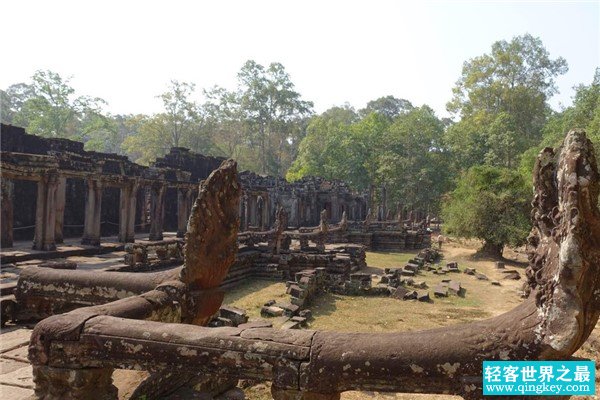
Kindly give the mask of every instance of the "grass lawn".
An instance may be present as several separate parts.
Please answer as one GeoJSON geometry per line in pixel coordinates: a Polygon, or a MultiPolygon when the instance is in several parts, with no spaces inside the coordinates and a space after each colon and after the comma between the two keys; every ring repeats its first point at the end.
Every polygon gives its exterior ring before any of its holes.
{"type": "MultiPolygon", "coordinates": [[[[492,280],[499,280],[502,286],[494,286],[488,281],[477,280],[474,276],[458,273],[439,276],[429,272],[425,272],[415,277],[415,281],[426,281],[433,303],[423,303],[415,301],[403,301],[385,297],[344,296],[327,293],[321,294],[310,306],[314,318],[310,323],[309,329],[363,332],[391,332],[427,329],[482,319],[503,313],[521,302],[519,295],[523,280],[515,281],[502,280],[502,274],[495,269],[493,260],[472,259],[476,249],[474,244],[454,242],[444,246],[442,263],[449,261],[457,261],[461,270],[467,267],[472,267],[485,274],[492,280]],[[466,290],[464,298],[452,295],[441,299],[433,297],[432,288],[445,277],[459,281],[466,290]]],[[[229,304],[246,310],[251,319],[260,318],[260,309],[267,300],[288,301],[289,296],[285,294],[285,283],[279,282],[252,280],[226,294],[224,304],[229,304]]],[[[376,275],[382,275],[384,268],[402,267],[408,260],[416,255],[417,250],[402,253],[367,252],[367,268],[363,271],[376,275]]],[[[458,399],[454,396],[403,394],[390,394],[367,392],[346,392],[342,394],[342,400],[375,399],[407,399],[425,400],[458,399]]],[[[257,400],[270,399],[270,383],[251,384],[249,381],[245,390],[247,398],[257,400]]],[[[506,260],[506,268],[517,269],[524,278],[523,254],[510,254],[514,260],[506,260]]],[[[275,318],[273,322],[275,327],[279,327],[283,320],[275,318]]],[[[375,284],[379,278],[373,278],[375,284]]],[[[587,353],[580,354],[589,357],[587,353]]]]}

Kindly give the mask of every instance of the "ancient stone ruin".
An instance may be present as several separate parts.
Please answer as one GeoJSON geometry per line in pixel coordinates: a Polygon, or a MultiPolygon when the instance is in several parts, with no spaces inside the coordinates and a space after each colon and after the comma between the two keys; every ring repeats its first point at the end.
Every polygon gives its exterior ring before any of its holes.
{"type": "MultiPolygon", "coordinates": [[[[274,399],[338,399],[341,392],[352,390],[416,393],[446,393],[480,399],[482,360],[505,359],[567,359],[585,342],[600,316],[600,256],[598,252],[600,213],[597,207],[600,180],[591,143],[582,131],[571,131],[560,150],[545,149],[538,158],[534,173],[533,228],[529,240],[532,249],[527,274],[527,299],[511,311],[491,319],[425,331],[393,333],[348,333],[274,329],[243,322],[236,327],[205,327],[221,307],[224,293],[223,284],[237,267],[240,272],[265,262],[288,279],[290,296],[307,300],[328,268],[345,270],[358,288],[364,280],[357,272],[364,257],[364,247],[353,246],[353,237],[370,237],[372,247],[379,232],[392,232],[414,249],[426,234],[407,229],[403,222],[374,222],[370,212],[349,222],[346,217],[353,207],[336,210],[318,206],[319,220],[310,219],[306,228],[285,229],[287,216],[263,197],[257,197],[256,206],[244,205],[244,196],[254,196],[240,178],[235,161],[226,160],[199,185],[181,175],[170,180],[167,166],[137,167],[110,159],[93,160],[79,149],[53,155],[9,153],[2,163],[2,178],[19,179],[30,178],[37,182],[38,194],[34,246],[51,250],[56,243],[56,211],[59,171],[84,171],[88,184],[85,211],[86,238],[98,239],[98,205],[103,197],[97,177],[106,174],[125,190],[120,210],[130,222],[138,198],[128,193],[123,172],[127,165],[138,180],[149,186],[151,215],[161,215],[166,188],[180,186],[196,192],[181,247],[157,244],[154,248],[132,247],[127,251],[128,268],[145,267],[148,272],[101,272],[31,266],[22,271],[13,298],[3,302],[15,319],[42,319],[33,331],[29,348],[37,399],[117,399],[117,390],[111,381],[114,369],[133,369],[151,372],[134,393],[155,399],[185,384],[209,391],[219,385],[235,385],[238,379],[271,380],[274,399]],[[183,256],[183,266],[153,272],[150,260],[175,262],[183,256]],[[339,247],[325,246],[333,237],[348,241],[339,247]],[[318,261],[327,260],[319,272],[305,271],[318,261]],[[287,248],[292,240],[302,243],[298,249],[287,248]],[[248,217],[240,225],[240,213],[248,217]]],[[[162,232],[161,222],[155,220],[153,233],[162,232]]],[[[131,224],[119,231],[124,239],[131,224]]],[[[448,281],[447,290],[461,289],[448,281]]]]}
{"type": "MultiPolygon", "coordinates": [[[[32,240],[34,249],[52,251],[67,238],[79,237],[83,245],[99,246],[106,237],[117,236],[114,240],[122,243],[135,242],[137,234],[146,233],[151,241],[162,241],[164,231],[177,232],[178,237],[183,238],[198,184],[220,165],[223,159],[195,154],[184,148],[172,148],[169,154],[156,160],[150,167],[135,164],[123,156],[85,151],[82,143],[64,139],[50,139],[26,134],[22,128],[1,124],[2,162],[0,168],[2,180],[2,208],[1,245],[3,249],[11,248],[15,241],[32,240]]],[[[309,178],[291,183],[279,178],[244,172],[239,175],[242,191],[239,204],[240,226],[242,232],[267,232],[274,226],[279,208],[287,212],[287,222],[281,229],[295,231],[319,226],[322,212],[331,224],[340,224],[343,218],[348,228],[345,241],[363,244],[374,249],[389,250],[428,246],[423,231],[399,220],[387,221],[371,221],[369,214],[369,195],[352,192],[343,182],[309,178]]],[[[3,255],[2,263],[13,262],[9,256],[3,255]]]]}

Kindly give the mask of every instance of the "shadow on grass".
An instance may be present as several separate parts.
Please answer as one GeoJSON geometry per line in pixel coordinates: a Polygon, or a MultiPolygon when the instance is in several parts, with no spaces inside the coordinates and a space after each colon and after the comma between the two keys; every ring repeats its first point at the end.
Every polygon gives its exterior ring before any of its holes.
{"type": "Polygon", "coordinates": [[[343,296],[325,292],[317,295],[312,301],[308,307],[311,309],[312,314],[315,319],[333,314],[337,310],[336,303],[343,296]]]}
{"type": "MultiPolygon", "coordinates": [[[[263,279],[259,279],[253,278],[243,282],[239,285],[225,290],[225,300],[222,304],[227,304],[232,303],[266,288],[273,285],[283,283],[283,281],[274,281],[263,279]]],[[[285,294],[285,288],[284,291],[285,294]]]]}

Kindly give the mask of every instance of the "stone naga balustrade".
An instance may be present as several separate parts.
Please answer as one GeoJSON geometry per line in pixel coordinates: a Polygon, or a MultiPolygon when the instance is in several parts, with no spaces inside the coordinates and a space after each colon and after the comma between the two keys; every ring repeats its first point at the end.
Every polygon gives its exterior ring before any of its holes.
{"type": "MultiPolygon", "coordinates": [[[[101,306],[80,309],[43,320],[35,327],[30,346],[30,360],[33,364],[37,398],[43,399],[81,399],[88,398],[117,399],[111,380],[112,369],[119,368],[165,371],[218,377],[257,378],[271,380],[274,399],[339,399],[341,392],[349,390],[456,394],[468,398],[481,398],[481,372],[483,360],[504,359],[568,359],[585,341],[597,323],[600,312],[600,214],[598,208],[599,178],[592,145],[582,131],[571,131],[561,150],[544,149],[538,158],[534,172],[533,229],[529,239],[532,248],[527,272],[529,296],[521,305],[497,317],[472,323],[416,332],[388,333],[350,333],[276,330],[264,328],[209,328],[171,323],[181,321],[201,325],[209,307],[197,307],[213,298],[211,291],[225,274],[235,248],[235,228],[226,224],[221,233],[215,225],[199,231],[191,223],[187,235],[185,271],[181,280],[163,284],[148,293],[101,306]],[[206,257],[211,262],[200,262],[206,257]]],[[[213,215],[216,203],[206,203],[205,211],[213,215]]],[[[219,207],[221,218],[227,218],[228,207],[219,207]]],[[[192,218],[200,216],[201,207],[194,207],[192,218]]],[[[196,205],[210,193],[201,191],[196,205]]],[[[228,197],[212,196],[227,202],[228,197]]],[[[206,185],[212,188],[211,175],[206,185]]]]}

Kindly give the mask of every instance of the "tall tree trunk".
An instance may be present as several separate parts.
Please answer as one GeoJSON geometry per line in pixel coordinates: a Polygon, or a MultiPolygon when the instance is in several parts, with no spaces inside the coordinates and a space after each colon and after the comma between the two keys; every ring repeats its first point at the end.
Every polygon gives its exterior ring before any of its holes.
{"type": "Polygon", "coordinates": [[[504,244],[496,244],[485,241],[483,247],[477,252],[483,255],[489,256],[493,258],[502,258],[504,244]]]}

